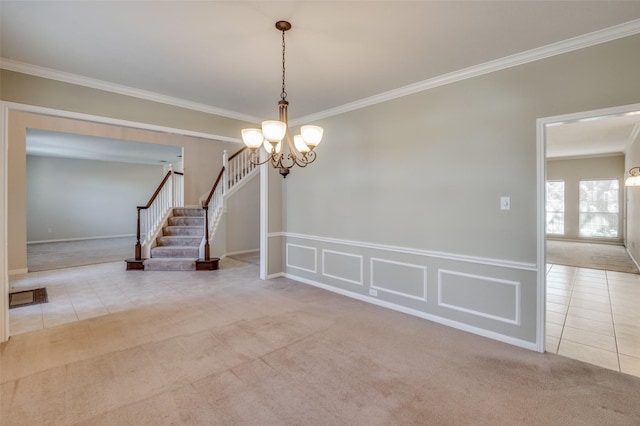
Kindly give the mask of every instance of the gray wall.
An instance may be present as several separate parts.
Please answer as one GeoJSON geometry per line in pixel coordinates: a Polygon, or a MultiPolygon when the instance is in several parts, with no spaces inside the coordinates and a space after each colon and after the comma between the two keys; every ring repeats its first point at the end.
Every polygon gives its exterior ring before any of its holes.
{"type": "Polygon", "coordinates": [[[635,103],[640,99],[638,76],[640,65],[640,36],[637,35],[454,83],[319,121],[325,129],[325,140],[318,148],[318,160],[308,168],[294,171],[284,182],[285,233],[283,270],[291,277],[471,331],[529,347],[536,341],[537,279],[537,222],[536,119],[635,103]],[[499,210],[499,196],[511,196],[511,211],[499,210]]]}
{"type": "MultiPolygon", "coordinates": [[[[561,180],[565,182],[565,235],[550,234],[548,238],[578,241],[586,241],[590,239],[579,236],[579,181],[593,179],[619,179],[619,210],[620,218],[619,238],[605,240],[609,242],[622,243],[624,233],[624,222],[623,218],[624,210],[624,188],[625,160],[623,155],[576,159],[547,159],[547,180],[561,180]]],[[[603,239],[594,239],[594,241],[603,241],[603,239]]]]}
{"type": "Polygon", "coordinates": [[[260,244],[260,179],[259,174],[257,174],[245,183],[227,199],[226,226],[226,253],[238,253],[250,251],[259,250],[260,244]]]}
{"type": "Polygon", "coordinates": [[[120,235],[136,235],[136,206],[145,204],[163,178],[163,165],[147,165],[35,156],[27,156],[27,241],[31,242],[115,236],[120,235]]]}

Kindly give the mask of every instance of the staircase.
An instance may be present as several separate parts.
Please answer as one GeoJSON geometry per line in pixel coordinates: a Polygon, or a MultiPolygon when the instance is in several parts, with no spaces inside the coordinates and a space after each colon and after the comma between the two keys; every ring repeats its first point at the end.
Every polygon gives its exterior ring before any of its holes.
{"type": "Polygon", "coordinates": [[[168,218],[168,226],[163,228],[162,235],[156,239],[157,245],[151,249],[151,258],[144,260],[144,270],[176,270],[180,271],[191,270],[196,270],[196,262],[199,257],[199,248],[204,235],[204,210],[200,208],[173,208],[172,216],[168,218]]]}
{"type": "Polygon", "coordinates": [[[127,270],[186,271],[190,270],[209,271],[218,269],[219,258],[210,256],[210,244],[224,210],[225,198],[250,177],[256,175],[259,169],[251,160],[251,152],[245,147],[228,158],[226,150],[223,154],[223,166],[208,196],[201,197],[200,202],[201,207],[184,208],[183,173],[170,169],[146,205],[137,206],[137,219],[135,257],[126,260],[127,270]],[[144,241],[140,240],[144,233],[144,241]]]}

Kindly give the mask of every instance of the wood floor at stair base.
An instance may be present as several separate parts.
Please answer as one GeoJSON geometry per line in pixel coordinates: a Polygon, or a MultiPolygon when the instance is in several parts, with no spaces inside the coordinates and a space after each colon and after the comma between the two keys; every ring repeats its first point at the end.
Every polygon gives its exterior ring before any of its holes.
{"type": "Polygon", "coordinates": [[[206,260],[200,259],[196,261],[196,270],[199,271],[204,271],[217,270],[218,268],[218,263],[220,259],[218,258],[211,258],[210,260],[206,260]]]}

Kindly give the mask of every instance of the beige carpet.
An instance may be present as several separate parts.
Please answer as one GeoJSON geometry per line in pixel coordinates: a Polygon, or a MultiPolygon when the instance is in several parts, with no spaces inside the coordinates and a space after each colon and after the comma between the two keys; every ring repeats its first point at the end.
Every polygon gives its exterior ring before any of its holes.
{"type": "Polygon", "coordinates": [[[631,273],[637,274],[639,271],[629,256],[624,246],[618,245],[599,244],[575,242],[568,242],[551,240],[547,240],[546,255],[547,253],[547,263],[613,271],[631,273]]]}
{"type": "Polygon", "coordinates": [[[134,257],[135,251],[135,237],[111,238],[31,244],[27,244],[27,255],[28,271],[32,272],[112,262],[134,257]]]}
{"type": "Polygon", "coordinates": [[[538,354],[281,278],[268,281],[258,281],[256,265],[224,258],[221,270],[209,272],[127,272],[121,267],[95,285],[97,290],[102,285],[128,285],[140,305],[107,315],[15,336],[0,346],[1,396],[0,418],[9,425],[431,425],[640,425],[640,379],[552,354],[538,354]],[[171,301],[162,302],[164,294],[171,294],[171,301]]]}

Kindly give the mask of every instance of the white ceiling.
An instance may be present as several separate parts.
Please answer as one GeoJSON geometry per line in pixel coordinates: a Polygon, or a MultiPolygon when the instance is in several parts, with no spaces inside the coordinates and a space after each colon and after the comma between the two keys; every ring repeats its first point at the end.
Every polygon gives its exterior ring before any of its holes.
{"type": "Polygon", "coordinates": [[[153,164],[157,165],[170,163],[174,164],[182,161],[182,148],[174,146],[137,142],[58,132],[54,132],[35,129],[27,129],[26,151],[27,155],[94,160],[142,164],[153,164]]]}
{"type": "Polygon", "coordinates": [[[599,117],[593,117],[575,122],[546,126],[547,158],[552,158],[603,155],[616,153],[623,154],[631,142],[633,137],[638,135],[640,130],[640,111],[617,116],[599,117]]]}
{"type": "Polygon", "coordinates": [[[281,35],[273,26],[277,20],[288,19],[294,27],[287,34],[287,88],[291,119],[307,116],[462,69],[621,24],[640,19],[640,1],[225,1],[22,1],[0,0],[0,55],[4,63],[27,65],[145,91],[229,112],[230,116],[243,117],[255,121],[276,116],[281,86],[281,35]]]}

